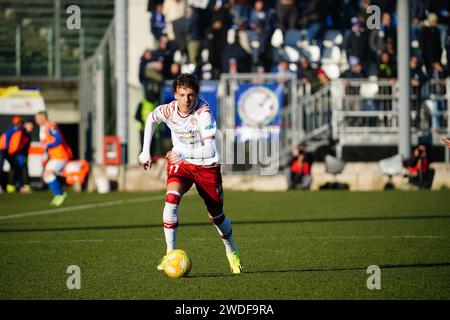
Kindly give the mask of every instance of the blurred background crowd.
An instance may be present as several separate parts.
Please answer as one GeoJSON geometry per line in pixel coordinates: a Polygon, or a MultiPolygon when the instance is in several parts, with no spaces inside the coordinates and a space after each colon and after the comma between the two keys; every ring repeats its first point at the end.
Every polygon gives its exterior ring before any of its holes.
{"type": "MultiPolygon", "coordinates": [[[[148,9],[151,13],[149,28],[156,42],[154,51],[149,49],[143,53],[139,69],[140,81],[144,86],[149,79],[150,90],[153,82],[176,77],[181,72],[193,72],[202,80],[219,79],[221,73],[267,72],[296,73],[302,82],[312,84],[313,91],[332,78],[361,78],[365,77],[396,78],[396,44],[397,30],[396,1],[384,0],[170,0],[148,0],[148,9]],[[369,29],[366,23],[371,14],[368,7],[375,4],[380,10],[380,29],[369,29]]],[[[443,0],[410,0],[410,12],[412,23],[410,28],[412,85],[417,86],[431,78],[440,79],[447,77],[449,69],[448,58],[450,43],[448,28],[450,21],[450,2],[443,0]]]]}

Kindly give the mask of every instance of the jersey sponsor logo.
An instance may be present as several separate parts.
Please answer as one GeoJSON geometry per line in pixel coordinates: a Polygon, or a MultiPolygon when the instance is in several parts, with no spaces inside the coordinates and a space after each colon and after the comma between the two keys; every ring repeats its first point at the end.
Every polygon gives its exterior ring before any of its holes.
{"type": "Polygon", "coordinates": [[[184,130],[182,131],[180,130],[175,131],[180,143],[187,145],[193,145],[200,142],[200,135],[198,130],[184,130]]]}

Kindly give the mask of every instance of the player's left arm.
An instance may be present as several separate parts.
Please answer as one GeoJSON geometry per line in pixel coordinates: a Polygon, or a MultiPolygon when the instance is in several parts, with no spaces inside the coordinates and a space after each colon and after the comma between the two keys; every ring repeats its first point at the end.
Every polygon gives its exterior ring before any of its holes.
{"type": "Polygon", "coordinates": [[[57,127],[55,126],[54,126],[49,129],[49,133],[54,139],[54,141],[46,146],[47,149],[55,147],[63,143],[63,139],[61,133],[57,127]]]}
{"type": "Polygon", "coordinates": [[[217,127],[216,122],[209,109],[210,108],[206,108],[200,113],[198,121],[199,129],[202,140],[202,144],[194,149],[188,150],[178,150],[175,148],[172,150],[177,154],[179,162],[184,159],[206,159],[214,157],[217,151],[216,152],[215,134],[216,136],[217,127]]]}

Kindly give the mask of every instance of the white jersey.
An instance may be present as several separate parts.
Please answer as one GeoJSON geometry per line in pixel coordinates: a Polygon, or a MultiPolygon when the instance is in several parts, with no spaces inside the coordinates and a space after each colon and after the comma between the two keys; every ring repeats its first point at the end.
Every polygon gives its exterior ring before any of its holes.
{"type": "Polygon", "coordinates": [[[149,116],[158,124],[164,122],[170,128],[173,146],[173,150],[186,154],[191,154],[197,150],[200,151],[206,140],[212,141],[214,150],[213,156],[203,157],[192,157],[186,156],[184,160],[190,163],[198,165],[209,165],[218,163],[219,159],[215,142],[215,137],[217,128],[215,120],[206,101],[197,98],[190,113],[186,114],[182,114],[178,108],[178,102],[175,100],[167,104],[158,106],[149,116]]]}

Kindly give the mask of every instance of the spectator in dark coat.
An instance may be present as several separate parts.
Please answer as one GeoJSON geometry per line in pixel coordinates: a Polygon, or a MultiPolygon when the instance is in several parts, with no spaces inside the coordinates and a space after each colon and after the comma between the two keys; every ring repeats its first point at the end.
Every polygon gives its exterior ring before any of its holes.
{"type": "Polygon", "coordinates": [[[427,77],[423,72],[421,66],[417,57],[415,56],[411,56],[410,61],[410,74],[411,82],[412,106],[415,113],[414,121],[413,125],[417,128],[420,128],[421,117],[420,112],[421,114],[422,87],[422,86],[426,81],[427,77]]]}
{"type": "Polygon", "coordinates": [[[298,71],[298,79],[300,79],[301,83],[304,85],[308,83],[312,83],[316,75],[316,70],[313,69],[309,63],[308,59],[305,57],[301,57],[299,62],[298,71]]]}
{"type": "Polygon", "coordinates": [[[222,63],[221,58],[225,48],[227,39],[227,31],[231,23],[232,18],[227,9],[223,7],[215,7],[212,12],[211,24],[207,31],[207,41],[209,53],[209,61],[212,66],[212,75],[213,79],[218,79],[220,74],[222,71],[222,63]]]}
{"type": "Polygon", "coordinates": [[[351,18],[356,16],[359,8],[358,0],[343,0],[339,2],[339,6],[337,11],[333,13],[335,16],[335,27],[340,30],[343,34],[351,29],[351,18]]]}
{"type": "Polygon", "coordinates": [[[435,13],[431,13],[428,15],[427,24],[422,29],[420,35],[420,47],[423,57],[424,62],[428,73],[432,68],[432,64],[441,60],[442,50],[440,39],[440,34],[439,30],[437,26],[437,21],[438,19],[435,13]]]}
{"type": "Polygon", "coordinates": [[[275,28],[277,27],[276,14],[274,9],[266,7],[263,0],[257,0],[255,3],[250,15],[249,25],[250,29],[249,31],[250,43],[253,43],[252,47],[253,63],[255,65],[262,65],[268,71],[272,66],[272,47],[270,41],[275,28]],[[253,45],[256,41],[257,45],[253,45]]]}
{"type": "Polygon", "coordinates": [[[276,6],[276,12],[279,26],[284,34],[287,30],[296,28],[297,24],[298,16],[298,9],[296,5],[295,0],[278,0],[276,6]]]}
{"type": "Polygon", "coordinates": [[[212,2],[207,0],[201,1],[190,1],[186,2],[191,6],[192,13],[188,22],[188,34],[187,47],[189,59],[189,62],[197,65],[200,61],[200,54],[202,47],[202,43],[206,36],[206,31],[210,25],[211,19],[211,6],[212,2]]]}
{"type": "Polygon", "coordinates": [[[250,30],[256,30],[260,26],[266,34],[271,35],[277,26],[276,13],[273,9],[266,7],[263,0],[256,0],[254,6],[250,12],[249,25],[250,30]]]}
{"type": "Polygon", "coordinates": [[[426,18],[426,13],[427,1],[429,0],[410,0],[410,5],[409,5],[411,21],[411,27],[410,25],[411,35],[411,41],[418,41],[419,37],[420,29],[423,22],[426,18]]]}
{"type": "Polygon", "coordinates": [[[385,11],[382,15],[382,19],[380,29],[376,29],[372,30],[370,34],[369,41],[370,49],[379,57],[383,51],[386,51],[387,43],[389,40],[395,45],[397,36],[396,31],[396,27],[392,23],[392,19],[390,14],[385,11]]]}
{"type": "Polygon", "coordinates": [[[238,25],[242,24],[243,25],[247,25],[249,18],[253,2],[252,0],[234,0],[234,9],[233,11],[235,16],[234,19],[235,24],[238,25]]]}
{"type": "MultiPolygon", "coordinates": [[[[341,78],[348,79],[356,79],[367,78],[359,58],[355,56],[349,56],[348,60],[350,68],[341,74],[341,78]]],[[[362,111],[364,105],[362,100],[358,99],[349,99],[346,101],[345,108],[348,111],[362,111]]],[[[354,85],[350,82],[345,81],[345,91],[347,95],[354,97],[359,97],[359,92],[360,88],[358,84],[354,85]]],[[[344,120],[351,126],[359,126],[363,125],[363,118],[359,117],[348,117],[344,120]]]]}
{"type": "Polygon", "coordinates": [[[251,72],[251,57],[243,48],[240,44],[239,39],[239,33],[236,32],[234,42],[231,44],[227,43],[222,57],[222,68],[223,72],[228,73],[230,70],[230,60],[234,61],[233,62],[233,67],[235,63],[239,73],[246,72],[251,72]]]}
{"type": "Polygon", "coordinates": [[[169,40],[167,35],[162,35],[158,41],[158,47],[153,53],[153,59],[156,60],[161,61],[163,64],[162,75],[166,78],[170,76],[170,69],[171,65],[173,62],[173,57],[175,50],[175,46],[173,42],[169,40]]]}
{"type": "Polygon", "coordinates": [[[326,9],[326,2],[323,0],[310,0],[307,5],[304,12],[302,12],[302,17],[300,21],[300,25],[304,26],[307,30],[307,37],[309,42],[312,42],[314,40],[319,43],[320,41],[323,29],[325,27],[326,9]]]}
{"type": "Polygon", "coordinates": [[[362,26],[361,20],[357,17],[353,17],[351,20],[352,25],[352,29],[350,33],[345,41],[343,46],[346,51],[347,57],[356,56],[360,61],[363,65],[364,69],[368,69],[368,61],[370,61],[369,39],[368,34],[362,26]]]}
{"type": "Polygon", "coordinates": [[[153,60],[153,55],[152,50],[148,49],[146,49],[141,57],[139,67],[139,80],[141,84],[145,84],[144,83],[146,76],[146,65],[153,60]]]}
{"type": "MultiPolygon", "coordinates": [[[[442,66],[440,62],[436,61],[437,62],[433,62],[430,70],[428,74],[430,80],[429,93],[433,95],[441,96],[445,95],[446,90],[445,85],[441,80],[445,79],[448,76],[445,70],[442,66]]],[[[432,103],[431,118],[431,125],[432,129],[439,129],[445,125],[444,118],[443,114],[441,112],[445,111],[446,107],[445,101],[438,99],[431,99],[432,103]]]]}
{"type": "Polygon", "coordinates": [[[163,35],[167,35],[167,26],[165,18],[163,14],[162,13],[162,7],[163,9],[162,3],[158,3],[160,4],[156,4],[155,8],[152,12],[150,22],[151,28],[151,32],[155,39],[158,40],[163,35]]]}
{"type": "Polygon", "coordinates": [[[350,69],[346,70],[341,76],[343,78],[355,79],[356,78],[365,78],[366,74],[359,58],[355,56],[351,56],[350,55],[349,60],[350,69]]]}

